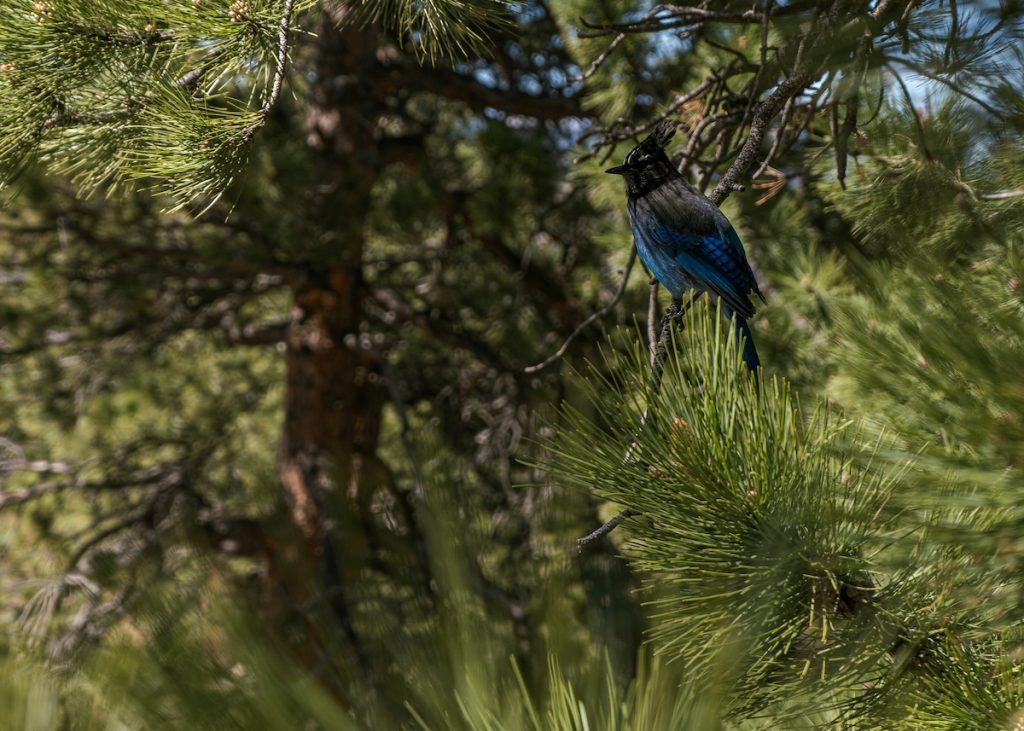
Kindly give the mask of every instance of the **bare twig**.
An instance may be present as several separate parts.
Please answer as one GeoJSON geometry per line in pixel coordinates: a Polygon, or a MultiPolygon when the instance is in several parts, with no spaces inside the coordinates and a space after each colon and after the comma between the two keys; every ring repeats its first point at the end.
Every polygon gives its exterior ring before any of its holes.
{"type": "Polygon", "coordinates": [[[166,465],[157,465],[135,476],[112,478],[100,481],[85,481],[76,478],[64,481],[46,481],[12,491],[0,491],[0,511],[9,506],[23,504],[49,494],[72,490],[83,492],[93,492],[123,490],[149,487],[160,482],[168,476],[166,465]]]}
{"type": "MultiPolygon", "coordinates": [[[[651,386],[653,391],[657,391],[660,387],[664,365],[664,361],[667,355],[668,345],[672,324],[684,311],[681,304],[681,300],[674,298],[670,306],[662,318],[660,334],[654,348],[654,352],[652,356],[652,365],[651,386]]],[[[696,297],[692,295],[687,305],[687,310],[696,297]]]]}
{"type": "Polygon", "coordinates": [[[1001,191],[990,193],[981,193],[966,183],[960,181],[954,184],[955,188],[964,192],[974,200],[979,201],[998,201],[1011,199],[1024,196],[1024,190],[1019,190],[1001,191]]]}
{"type": "MultiPolygon", "coordinates": [[[[650,341],[650,354],[652,371],[649,382],[652,395],[657,393],[660,388],[672,323],[682,317],[702,293],[692,292],[684,308],[680,298],[674,298],[670,306],[661,319],[660,335],[654,340],[654,320],[657,287],[652,281],[652,292],[649,310],[648,330],[650,341]]],[[[627,449],[623,459],[624,464],[630,463],[637,448],[640,435],[646,427],[651,415],[651,407],[650,402],[641,417],[638,428],[630,445],[627,449]]]]}
{"type": "Polygon", "coordinates": [[[295,0],[285,0],[282,15],[278,25],[278,43],[276,51],[276,67],[267,96],[257,114],[258,122],[251,126],[245,133],[245,139],[250,140],[265,123],[280,97],[288,61],[288,38],[295,4],[295,0]]]}
{"type": "Polygon", "coordinates": [[[653,366],[656,350],[657,333],[654,323],[656,318],[658,294],[660,285],[657,279],[652,277],[650,281],[650,288],[647,318],[647,331],[648,343],[652,366],[653,366]]]}
{"type": "Polygon", "coordinates": [[[769,24],[773,0],[766,0],[764,10],[761,31],[760,61],[756,74],[750,86],[751,91],[741,123],[739,127],[741,129],[745,127],[753,109],[755,101],[760,91],[761,80],[768,63],[767,58],[767,53],[769,42],[769,24]]]}
{"type": "Polygon", "coordinates": [[[579,37],[584,38],[605,36],[615,33],[643,33],[674,29],[709,22],[749,23],[760,19],[755,11],[746,11],[741,13],[715,11],[702,8],[664,5],[659,5],[638,21],[623,23],[593,23],[581,18],[581,23],[587,30],[578,32],[579,37]]]}
{"type": "Polygon", "coordinates": [[[718,126],[728,118],[728,113],[719,113],[703,116],[690,133],[688,142],[683,154],[684,160],[695,160],[699,158],[700,154],[709,143],[707,139],[716,131],[718,126]]]}
{"type": "Polygon", "coordinates": [[[776,157],[780,150],[785,136],[785,133],[793,107],[793,96],[786,103],[783,109],[781,119],[774,139],[771,148],[759,167],[751,177],[755,180],[761,176],[770,165],[771,161],[776,157]]]}
{"type": "Polygon", "coordinates": [[[92,535],[77,548],[68,562],[68,572],[76,571],[83,559],[93,550],[109,538],[142,522],[150,515],[155,500],[150,496],[138,509],[126,515],[114,523],[92,535]]]}
{"type": "Polygon", "coordinates": [[[638,515],[638,511],[628,508],[619,513],[595,530],[576,541],[577,550],[581,551],[588,545],[598,540],[607,535],[626,519],[638,515]]]}
{"type": "Polygon", "coordinates": [[[592,63],[585,73],[571,79],[576,82],[586,81],[594,75],[619,45],[623,42],[626,37],[626,33],[619,33],[608,46],[592,63]]]}
{"type": "Polygon", "coordinates": [[[928,147],[925,130],[908,88],[900,75],[888,62],[886,66],[891,72],[902,92],[910,113],[914,120],[920,148],[922,153],[927,160],[932,160],[933,156],[928,147]]]}
{"type": "Polygon", "coordinates": [[[453,325],[422,312],[403,300],[396,290],[387,288],[378,288],[371,291],[372,296],[384,309],[388,318],[392,313],[403,321],[416,327],[432,338],[473,354],[485,364],[502,373],[511,371],[500,356],[485,339],[479,337],[465,327],[453,325]]]}
{"type": "Polygon", "coordinates": [[[589,152],[582,155],[574,160],[574,164],[579,164],[597,155],[599,151],[606,147],[613,148],[619,142],[629,139],[636,138],[650,131],[673,113],[688,103],[705,95],[714,85],[719,83],[719,79],[712,75],[691,91],[677,96],[669,106],[660,114],[641,125],[625,126],[620,129],[618,124],[605,128],[594,129],[582,138],[598,135],[602,135],[600,142],[589,152]]]}
{"type": "Polygon", "coordinates": [[[267,117],[279,99],[287,66],[288,54],[288,36],[295,4],[295,0],[285,0],[282,16],[278,25],[278,42],[276,63],[277,65],[268,96],[260,112],[261,116],[267,117]]]}
{"type": "Polygon", "coordinates": [[[606,315],[616,306],[623,296],[633,267],[637,257],[635,246],[631,253],[619,288],[611,300],[603,307],[589,316],[573,330],[557,351],[540,363],[526,367],[522,370],[528,374],[535,373],[547,367],[563,356],[574,339],[593,322],[606,315]]]}
{"type": "Polygon", "coordinates": [[[72,465],[66,462],[57,462],[42,460],[29,461],[19,458],[0,462],[0,480],[4,475],[16,472],[31,472],[41,474],[69,474],[74,471],[72,465]]]}

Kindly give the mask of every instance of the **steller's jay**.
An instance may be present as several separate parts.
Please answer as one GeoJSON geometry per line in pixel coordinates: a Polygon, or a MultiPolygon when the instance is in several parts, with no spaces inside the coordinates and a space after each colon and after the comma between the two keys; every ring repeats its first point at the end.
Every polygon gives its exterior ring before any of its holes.
{"type": "Polygon", "coordinates": [[[663,151],[676,130],[664,122],[628,154],[623,165],[610,168],[605,172],[624,176],[628,198],[628,213],[638,254],[653,276],[670,292],[677,307],[685,290],[692,289],[698,293],[711,292],[720,298],[725,316],[731,318],[734,312],[738,338],[744,338],[743,360],[753,372],[760,363],[747,320],[755,311],[749,294],[756,294],[764,301],[748,262],[739,236],[721,210],[683,178],[663,151]]]}

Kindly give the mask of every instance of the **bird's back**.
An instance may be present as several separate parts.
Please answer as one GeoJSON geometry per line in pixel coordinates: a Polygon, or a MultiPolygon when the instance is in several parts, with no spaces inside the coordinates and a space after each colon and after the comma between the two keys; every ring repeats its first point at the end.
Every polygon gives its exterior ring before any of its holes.
{"type": "Polygon", "coordinates": [[[628,211],[639,255],[653,275],[677,298],[688,288],[713,292],[742,317],[750,317],[755,312],[749,294],[760,294],[741,242],[733,227],[718,208],[679,177],[666,181],[658,187],[630,199],[628,211]]]}

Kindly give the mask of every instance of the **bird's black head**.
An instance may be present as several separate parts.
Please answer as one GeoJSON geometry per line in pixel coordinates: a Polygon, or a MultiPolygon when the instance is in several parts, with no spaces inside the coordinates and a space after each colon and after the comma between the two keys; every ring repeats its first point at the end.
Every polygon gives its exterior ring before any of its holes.
{"type": "Polygon", "coordinates": [[[680,175],[665,153],[665,149],[675,132],[675,127],[667,121],[662,121],[650,135],[628,153],[623,164],[606,170],[605,173],[623,175],[630,196],[639,196],[656,188],[668,180],[680,175]]]}

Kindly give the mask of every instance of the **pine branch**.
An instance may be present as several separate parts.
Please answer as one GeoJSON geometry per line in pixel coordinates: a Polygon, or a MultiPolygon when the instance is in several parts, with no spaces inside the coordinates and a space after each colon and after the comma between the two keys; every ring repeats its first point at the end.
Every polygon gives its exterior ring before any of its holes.
{"type": "Polygon", "coordinates": [[[585,117],[589,116],[577,97],[557,95],[533,95],[514,89],[502,89],[482,83],[474,78],[446,68],[426,68],[414,63],[399,61],[390,68],[390,73],[380,76],[375,82],[380,94],[414,90],[418,92],[426,92],[464,103],[471,109],[482,112],[488,109],[497,109],[507,114],[518,115],[544,120],[559,120],[569,117],[585,117]]]}
{"type": "Polygon", "coordinates": [[[977,105],[997,119],[1007,121],[1006,115],[1000,110],[994,107],[985,100],[967,89],[962,83],[932,71],[914,60],[901,56],[884,55],[886,63],[899,64],[926,78],[944,85],[957,94],[971,101],[977,105]]]}
{"type": "Polygon", "coordinates": [[[438,0],[424,3],[411,0],[360,0],[356,7],[367,19],[380,23],[399,37],[408,37],[418,59],[436,63],[442,55],[451,60],[482,51],[493,42],[491,36],[506,30],[514,24],[503,0],[482,0],[470,3],[453,0],[438,0]]]}
{"type": "Polygon", "coordinates": [[[639,20],[625,23],[592,23],[581,17],[580,22],[588,30],[579,32],[580,38],[593,38],[614,34],[637,33],[647,33],[673,29],[685,28],[710,22],[740,24],[755,22],[758,18],[756,11],[733,12],[712,10],[700,7],[660,5],[639,20]]]}
{"type": "Polygon", "coordinates": [[[601,526],[582,538],[577,539],[576,543],[578,551],[582,552],[584,548],[590,544],[608,535],[620,524],[625,520],[640,514],[636,511],[628,508],[617,514],[601,526]]]}
{"type": "Polygon", "coordinates": [[[263,125],[278,102],[287,68],[288,56],[288,38],[296,0],[285,0],[282,15],[278,25],[278,34],[276,54],[276,68],[270,86],[269,92],[258,114],[261,121],[260,125],[252,128],[246,133],[249,140],[255,135],[259,127],[263,125]]]}
{"type": "Polygon", "coordinates": [[[67,491],[79,491],[88,492],[111,491],[149,487],[163,479],[165,475],[162,466],[150,470],[133,478],[85,481],[78,479],[60,482],[54,481],[41,482],[29,487],[8,491],[0,491],[0,509],[24,504],[45,496],[67,491]]]}
{"type": "MultiPolygon", "coordinates": [[[[721,669],[729,673],[729,683],[722,687],[726,714],[739,718],[763,712],[781,697],[792,699],[809,684],[822,690],[860,687],[881,666],[891,665],[892,637],[909,636],[898,618],[886,617],[861,548],[890,533],[894,513],[883,510],[896,478],[890,472],[847,460],[840,433],[823,404],[812,419],[802,417],[784,382],[765,383],[758,397],[724,317],[703,303],[689,311],[678,348],[665,359],[666,378],[658,391],[650,389],[647,356],[642,348],[601,368],[616,375],[614,381],[596,375],[579,383],[591,400],[580,412],[569,406],[546,468],[556,477],[626,508],[582,540],[582,547],[607,535],[631,515],[648,518],[636,523],[626,557],[659,588],[651,602],[658,617],[653,636],[661,651],[682,659],[699,678],[714,678],[721,669]],[[635,459],[624,465],[621,460],[622,443],[635,439],[635,459]],[[723,635],[723,627],[738,629],[735,641],[723,635]]],[[[913,606],[910,593],[922,584],[889,582],[885,601],[895,606],[913,606]]]]}

